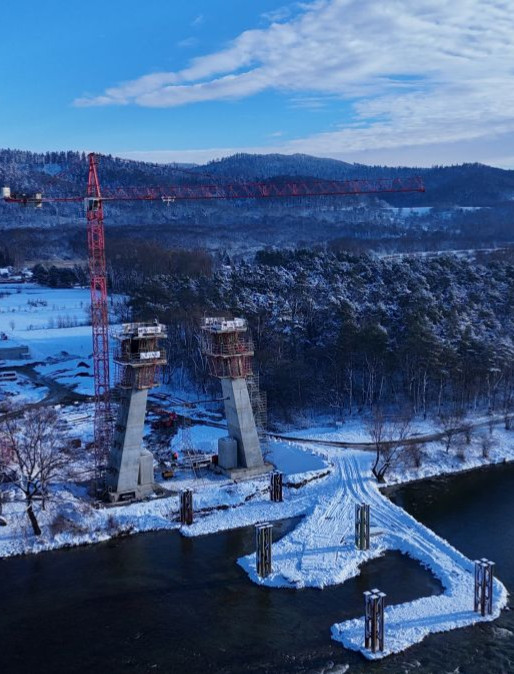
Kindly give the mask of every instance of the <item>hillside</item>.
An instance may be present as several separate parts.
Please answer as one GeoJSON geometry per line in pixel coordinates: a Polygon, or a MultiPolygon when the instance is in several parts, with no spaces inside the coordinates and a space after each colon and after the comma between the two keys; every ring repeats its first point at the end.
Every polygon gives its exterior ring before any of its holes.
{"type": "MultiPolygon", "coordinates": [[[[239,202],[187,202],[170,206],[143,203],[111,204],[106,209],[106,223],[112,235],[159,240],[164,246],[201,247],[244,255],[266,245],[283,246],[327,244],[345,247],[356,245],[387,251],[496,245],[512,240],[511,225],[514,214],[514,172],[477,164],[421,169],[417,168],[369,166],[302,155],[254,155],[238,154],[202,166],[153,164],[103,156],[99,167],[102,184],[110,186],[192,184],[246,180],[280,180],[292,178],[340,179],[421,175],[426,185],[426,193],[358,197],[332,197],[239,202]]],[[[81,254],[83,225],[81,204],[50,204],[41,209],[24,208],[0,203],[0,244],[16,244],[26,257],[73,257],[81,254]]],[[[49,152],[42,154],[13,150],[0,150],[0,183],[20,192],[42,191],[47,196],[84,194],[87,174],[87,156],[74,152],[49,152]]]]}

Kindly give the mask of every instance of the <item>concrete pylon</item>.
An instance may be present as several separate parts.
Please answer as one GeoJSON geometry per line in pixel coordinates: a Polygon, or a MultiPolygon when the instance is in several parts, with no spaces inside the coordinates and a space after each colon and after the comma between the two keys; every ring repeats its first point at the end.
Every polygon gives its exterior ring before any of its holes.
{"type": "Polygon", "coordinates": [[[241,477],[255,475],[266,472],[270,468],[265,465],[262,454],[246,378],[252,375],[253,344],[245,319],[237,318],[229,320],[217,317],[204,319],[202,325],[202,334],[203,352],[207,356],[211,375],[220,379],[221,383],[229,438],[221,438],[218,444],[218,467],[233,477],[241,477]]]}
{"type": "Polygon", "coordinates": [[[112,447],[109,456],[107,476],[108,499],[113,502],[140,499],[152,494],[154,482],[153,469],[153,455],[142,447],[143,434],[148,392],[155,384],[157,366],[165,365],[166,359],[159,343],[166,335],[164,326],[157,323],[132,323],[122,325],[122,331],[117,337],[120,344],[115,356],[115,362],[120,369],[118,385],[120,389],[120,400],[112,447]]]}
{"type": "Polygon", "coordinates": [[[237,466],[247,468],[263,466],[263,460],[253,412],[245,378],[222,378],[221,383],[226,417],[229,436],[237,441],[237,466]]]}

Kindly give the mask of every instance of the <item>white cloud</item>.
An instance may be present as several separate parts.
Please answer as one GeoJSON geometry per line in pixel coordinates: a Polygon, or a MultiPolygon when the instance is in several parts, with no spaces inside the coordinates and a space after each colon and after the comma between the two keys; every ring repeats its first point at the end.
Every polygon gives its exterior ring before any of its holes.
{"type": "Polygon", "coordinates": [[[170,107],[197,102],[247,97],[269,89],[291,94],[292,106],[316,108],[324,104],[324,97],[335,97],[352,102],[354,118],[335,130],[291,142],[285,150],[313,152],[319,154],[355,153],[445,142],[455,143],[496,137],[514,132],[514,16],[508,2],[501,0],[386,0],[379,2],[356,0],[317,0],[301,6],[301,13],[282,23],[273,23],[265,29],[244,31],[226,49],[192,60],[188,68],[175,72],[151,74],[109,89],[99,96],[78,98],[76,105],[137,105],[151,107],[170,107]]]}
{"type": "Polygon", "coordinates": [[[177,42],[177,46],[181,48],[190,48],[195,46],[199,43],[198,38],[194,37],[190,37],[184,39],[177,42]]]}
{"type": "Polygon", "coordinates": [[[190,25],[195,27],[196,26],[200,25],[204,22],[205,18],[203,14],[198,14],[193,20],[190,25]]]}
{"type": "Polygon", "coordinates": [[[304,7],[304,3],[296,2],[292,2],[294,3],[287,4],[270,11],[262,13],[261,16],[266,22],[274,23],[275,22],[282,22],[287,19],[291,18],[295,11],[300,9],[300,10],[304,7]]]}

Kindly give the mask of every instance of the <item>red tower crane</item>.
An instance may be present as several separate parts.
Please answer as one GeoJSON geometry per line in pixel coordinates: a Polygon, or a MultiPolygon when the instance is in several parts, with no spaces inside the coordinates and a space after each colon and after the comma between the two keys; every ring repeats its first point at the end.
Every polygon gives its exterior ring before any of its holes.
{"type": "Polygon", "coordinates": [[[100,466],[105,464],[112,437],[112,429],[110,397],[110,381],[108,327],[107,283],[102,197],[98,177],[96,157],[92,152],[89,156],[89,169],[87,191],[85,206],[87,222],[88,256],[90,276],[91,313],[92,331],[94,381],[95,391],[94,440],[95,471],[96,488],[99,487],[100,466]]]}
{"type": "Polygon", "coordinates": [[[168,204],[184,200],[236,199],[336,196],[410,192],[425,192],[421,177],[363,179],[346,181],[305,179],[297,180],[222,183],[181,185],[172,185],[161,187],[118,187],[101,190],[97,170],[98,162],[96,154],[90,153],[89,157],[89,170],[86,196],[45,196],[39,192],[33,195],[11,194],[9,188],[3,188],[2,195],[6,202],[41,207],[43,203],[66,202],[85,202],[89,259],[95,395],[94,439],[95,445],[95,472],[98,477],[101,464],[105,463],[112,437],[112,419],[111,415],[108,328],[107,284],[103,214],[103,203],[107,201],[151,201],[158,200],[168,204]]]}

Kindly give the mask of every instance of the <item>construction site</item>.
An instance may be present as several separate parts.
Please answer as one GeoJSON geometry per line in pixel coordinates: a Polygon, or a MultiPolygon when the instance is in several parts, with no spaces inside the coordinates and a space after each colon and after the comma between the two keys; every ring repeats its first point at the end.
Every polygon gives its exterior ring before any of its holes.
{"type": "MultiPolygon", "coordinates": [[[[98,156],[90,153],[86,196],[19,194],[6,187],[1,188],[4,202],[39,209],[50,203],[83,203],[86,217],[90,287],[94,387],[94,445],[95,467],[92,491],[100,500],[116,503],[144,499],[154,494],[154,457],[148,449],[143,449],[143,437],[149,391],[158,384],[159,369],[166,363],[166,327],[156,322],[123,324],[115,336],[116,345],[113,356],[115,379],[111,378],[111,350],[109,339],[108,288],[103,205],[115,202],[155,201],[169,205],[182,200],[307,198],[321,196],[350,196],[366,194],[422,192],[425,188],[418,177],[388,179],[337,181],[306,181],[283,184],[254,183],[129,188],[100,186],[98,156]]],[[[245,318],[205,317],[199,327],[202,347],[211,377],[219,379],[228,435],[218,441],[218,453],[209,458],[211,465],[233,479],[241,480],[269,472],[273,468],[264,461],[260,444],[266,430],[267,415],[266,394],[260,390],[258,373],[253,366],[254,348],[252,338],[245,318]]],[[[164,410],[166,420],[159,423],[175,426],[171,421],[176,410],[164,410]]],[[[172,474],[171,466],[165,464],[167,476],[172,474]]]]}
{"type": "MultiPolygon", "coordinates": [[[[169,360],[168,326],[156,316],[111,325],[103,210],[110,202],[138,200],[171,204],[180,199],[244,199],[353,195],[424,191],[423,183],[417,178],[362,181],[307,181],[270,186],[262,183],[156,188],[101,188],[99,177],[99,158],[90,154],[86,196],[19,194],[4,186],[2,193],[6,203],[41,208],[46,204],[61,201],[84,204],[87,231],[91,327],[74,325],[65,328],[70,341],[90,330],[91,374],[87,348],[71,341],[41,362],[38,358],[44,340],[30,342],[23,350],[12,350],[16,358],[26,357],[17,365],[10,361],[6,384],[15,386],[24,378],[41,389],[49,385],[48,373],[69,381],[79,373],[92,384],[91,396],[63,398],[63,385],[45,391],[24,410],[6,409],[0,453],[6,465],[13,466],[19,453],[18,439],[43,407],[52,408],[51,429],[77,434],[67,446],[68,458],[43,480],[40,473],[23,479],[27,505],[8,502],[0,513],[0,556],[6,557],[97,542],[144,531],[178,530],[184,539],[254,527],[254,550],[237,558],[239,565],[256,586],[297,589],[337,586],[360,575],[362,565],[396,550],[428,568],[440,584],[440,594],[387,606],[387,593],[371,586],[365,590],[364,617],[341,620],[325,627],[334,641],[373,660],[402,651],[432,634],[496,619],[507,602],[507,589],[493,574],[494,563],[484,558],[475,563],[386,498],[379,489],[373,457],[377,446],[365,441],[362,422],[349,441],[350,424],[288,432],[269,432],[266,391],[261,390],[258,355],[247,317],[235,315],[224,307],[196,321],[195,336],[214,396],[187,399],[161,384],[161,371],[169,360]],[[294,526],[279,540],[274,539],[274,523],[294,520],[294,526]],[[27,524],[20,525],[23,514],[28,514],[34,536],[27,535],[27,524]]],[[[437,443],[443,437],[424,419],[406,444],[437,443]]],[[[45,309],[48,301],[35,296],[29,299],[31,311],[45,309]]],[[[440,470],[441,450],[432,464],[434,473],[440,470]]],[[[11,467],[6,479],[14,485],[18,479],[11,467]]]]}

